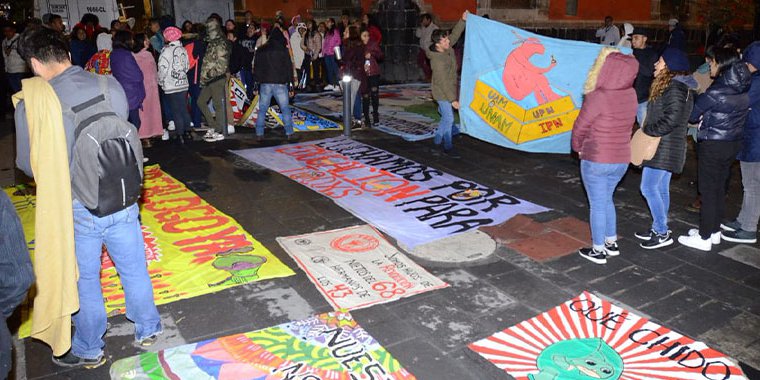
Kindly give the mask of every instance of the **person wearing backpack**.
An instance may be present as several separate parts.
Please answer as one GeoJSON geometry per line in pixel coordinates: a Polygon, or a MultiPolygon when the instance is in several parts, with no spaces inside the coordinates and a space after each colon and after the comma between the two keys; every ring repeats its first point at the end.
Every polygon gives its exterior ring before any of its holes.
{"type": "Polygon", "coordinates": [[[192,136],[190,132],[190,115],[187,108],[187,92],[189,87],[187,73],[189,66],[189,61],[187,52],[179,40],[182,34],[179,28],[171,26],[165,29],[163,33],[166,44],[160,54],[158,64],[158,83],[165,93],[175,124],[177,135],[177,139],[183,144],[185,140],[192,141],[192,136]]]}
{"type": "MultiPolygon", "coordinates": [[[[142,346],[152,345],[162,331],[161,320],[154,302],[153,289],[147,269],[137,201],[140,194],[142,182],[142,150],[136,128],[127,122],[128,112],[127,95],[114,77],[93,75],[71,64],[66,41],[62,35],[46,28],[25,31],[22,36],[21,53],[38,77],[46,81],[58,97],[62,119],[47,110],[30,110],[31,115],[48,115],[52,123],[62,123],[69,163],[73,219],[73,242],[79,277],[76,283],[79,309],[73,316],[74,332],[69,352],[54,353],[53,362],[60,366],[94,368],[105,363],[103,335],[106,331],[107,317],[104,306],[100,278],[102,246],[106,246],[118,272],[126,295],[126,315],[135,325],[135,341],[142,346]]],[[[36,127],[28,122],[25,101],[17,103],[15,116],[17,147],[16,166],[39,183],[47,179],[39,177],[42,173],[55,174],[49,171],[33,172],[30,154],[41,153],[33,148],[45,143],[37,138],[30,142],[30,125],[44,132],[54,130],[56,125],[36,127]]],[[[34,270],[54,271],[63,270],[53,266],[34,270]]],[[[47,309],[37,309],[44,314],[47,309]]]]}

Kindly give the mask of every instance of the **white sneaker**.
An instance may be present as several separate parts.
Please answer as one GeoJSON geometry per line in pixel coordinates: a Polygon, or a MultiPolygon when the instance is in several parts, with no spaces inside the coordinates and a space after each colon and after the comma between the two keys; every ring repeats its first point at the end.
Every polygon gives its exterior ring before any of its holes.
{"type": "Polygon", "coordinates": [[[143,157],[143,163],[147,163],[149,160],[149,158],[147,157],[143,157]]]}
{"type": "Polygon", "coordinates": [[[228,134],[234,134],[235,132],[235,126],[230,124],[226,126],[228,127],[227,128],[228,134]]]}
{"type": "MultiPolygon", "coordinates": [[[[714,245],[720,244],[721,240],[721,234],[720,232],[716,232],[711,235],[711,243],[714,245]]],[[[693,229],[688,230],[687,234],[690,236],[699,235],[699,230],[695,228],[691,228],[693,229]]]]}
{"type": "Polygon", "coordinates": [[[169,121],[167,128],[170,131],[174,131],[176,129],[174,121],[169,121]]]}
{"type": "Polygon", "coordinates": [[[225,139],[225,136],[223,134],[214,132],[214,136],[216,140],[217,141],[221,141],[225,139]]]}
{"type": "Polygon", "coordinates": [[[212,130],[210,130],[206,132],[206,133],[203,137],[203,139],[207,142],[213,142],[217,141],[216,138],[216,133],[212,130]]]}
{"type": "Polygon", "coordinates": [[[193,122],[191,120],[190,124],[190,128],[194,128],[195,126],[193,122]]]}
{"type": "Polygon", "coordinates": [[[678,238],[678,242],[683,245],[689,247],[707,252],[711,251],[712,245],[711,239],[703,239],[697,234],[695,235],[683,235],[678,238]]]}
{"type": "Polygon", "coordinates": [[[326,91],[332,91],[334,90],[334,86],[332,85],[329,85],[325,86],[323,90],[326,91]]]}
{"type": "Polygon", "coordinates": [[[168,141],[170,137],[169,132],[168,130],[164,129],[163,131],[162,140],[164,141],[168,141]]]}

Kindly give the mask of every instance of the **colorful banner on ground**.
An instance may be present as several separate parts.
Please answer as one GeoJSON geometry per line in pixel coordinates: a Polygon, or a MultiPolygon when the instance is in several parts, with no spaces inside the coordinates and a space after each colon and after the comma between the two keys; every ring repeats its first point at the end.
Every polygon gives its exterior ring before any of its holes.
{"type": "MultiPolygon", "coordinates": [[[[293,275],[293,271],[256,240],[233,219],[206,202],[180,182],[163,171],[157,165],[145,167],[144,189],[141,216],[146,256],[154,290],[155,302],[159,305],[214,292],[255,281],[293,275]]],[[[109,315],[124,313],[125,303],[124,294],[115,268],[104,247],[101,280],[106,309],[109,315]]],[[[30,251],[34,252],[34,231],[35,195],[26,195],[14,188],[5,189],[14,203],[22,221],[30,251]]],[[[30,303],[24,305],[22,311],[25,320],[19,332],[21,336],[28,336],[31,307],[30,303]]]]}
{"type": "Polygon", "coordinates": [[[354,310],[449,286],[409,259],[402,253],[391,245],[383,236],[370,226],[364,225],[335,230],[281,238],[276,239],[309,277],[329,303],[336,309],[347,309],[354,310]]]}
{"type": "Polygon", "coordinates": [[[330,198],[348,211],[391,236],[411,249],[418,245],[487,225],[499,224],[518,214],[529,214],[547,211],[544,207],[524,201],[491,188],[465,180],[394,154],[344,137],[340,137],[290,145],[233,151],[240,156],[284,175],[330,198]]]}
{"type": "MultiPolygon", "coordinates": [[[[228,97],[232,118],[236,125],[255,127],[259,109],[258,104],[258,94],[250,103],[246,94],[245,88],[241,81],[236,78],[232,78],[228,83],[228,97]]],[[[305,132],[327,130],[342,130],[342,125],[320,116],[295,107],[291,105],[294,127],[294,132],[305,132]]],[[[284,124],[281,112],[278,106],[273,104],[268,110],[265,124],[269,127],[273,127],[284,124]]]]}
{"type": "Polygon", "coordinates": [[[467,35],[461,81],[460,117],[465,127],[463,132],[480,139],[509,148],[532,152],[569,153],[572,127],[581,107],[584,84],[589,70],[603,46],[596,44],[545,37],[498,22],[489,20],[473,15],[467,15],[467,35]]]}
{"type": "Polygon", "coordinates": [[[245,379],[268,380],[342,380],[361,379],[414,380],[414,376],[403,368],[397,360],[360,326],[347,311],[335,311],[257,331],[223,337],[155,352],[149,352],[116,361],[110,368],[111,380],[160,379],[185,380],[208,379],[231,380],[245,379]]]}
{"type": "Polygon", "coordinates": [[[689,338],[619,307],[588,292],[584,293],[549,311],[469,345],[470,348],[518,380],[571,379],[611,379],[638,380],[661,379],[714,379],[731,380],[746,379],[741,369],[723,354],[689,338]]]}

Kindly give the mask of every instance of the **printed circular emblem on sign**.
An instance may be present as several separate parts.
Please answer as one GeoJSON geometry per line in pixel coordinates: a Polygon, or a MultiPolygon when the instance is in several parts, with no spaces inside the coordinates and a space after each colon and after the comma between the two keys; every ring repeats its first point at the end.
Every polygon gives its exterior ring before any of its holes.
{"type": "Polygon", "coordinates": [[[311,240],[305,238],[301,238],[294,241],[295,244],[301,246],[311,245],[311,240]]]}
{"type": "Polygon", "coordinates": [[[451,195],[452,200],[463,201],[467,201],[478,198],[482,196],[482,194],[480,191],[472,189],[468,189],[451,195]]]}
{"type": "Polygon", "coordinates": [[[363,234],[349,234],[335,239],[330,243],[331,247],[340,251],[353,253],[364,252],[372,250],[379,246],[379,240],[372,236],[363,234]]]}

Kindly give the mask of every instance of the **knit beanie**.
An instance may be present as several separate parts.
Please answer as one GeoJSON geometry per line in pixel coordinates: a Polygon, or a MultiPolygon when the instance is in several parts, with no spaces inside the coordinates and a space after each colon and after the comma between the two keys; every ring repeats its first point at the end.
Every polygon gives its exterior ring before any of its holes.
{"type": "Polygon", "coordinates": [[[179,28],[172,26],[170,26],[163,31],[163,35],[166,42],[173,42],[178,40],[181,38],[182,34],[181,30],[179,28]]]}
{"type": "Polygon", "coordinates": [[[670,47],[664,50],[662,56],[667,66],[669,71],[689,71],[690,69],[689,61],[686,53],[679,49],[670,47]]]}

